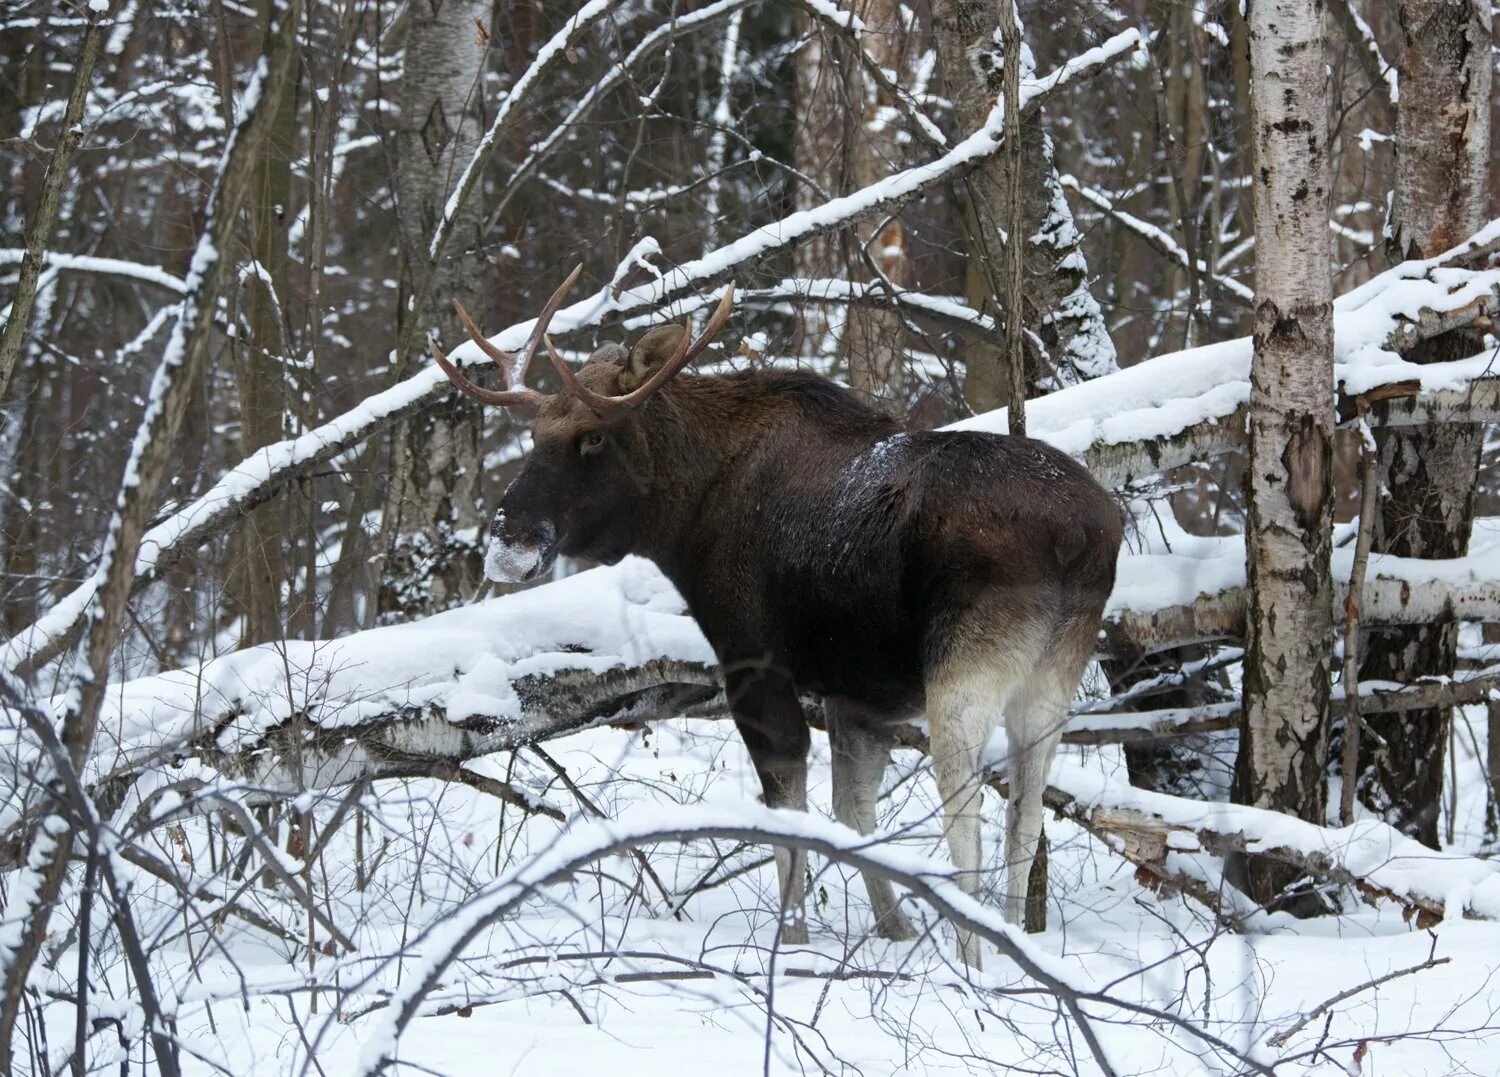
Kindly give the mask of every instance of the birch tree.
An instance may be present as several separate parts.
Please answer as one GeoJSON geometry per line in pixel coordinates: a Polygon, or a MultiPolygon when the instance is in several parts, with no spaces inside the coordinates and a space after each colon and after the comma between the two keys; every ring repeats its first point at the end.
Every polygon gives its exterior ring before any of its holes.
{"type": "MultiPolygon", "coordinates": [[[[1254,197],[1257,255],[1248,465],[1247,577],[1250,590],[1243,682],[1244,710],[1234,792],[1239,802],[1322,822],[1326,796],[1325,768],[1333,633],[1330,557],[1333,501],[1333,320],[1327,216],[1329,195],[1328,89],[1322,12],[1297,0],[1253,0],[1248,9],[1255,147],[1254,197]]],[[[1270,904],[1295,876],[1263,862],[1240,861],[1241,881],[1256,902],[1270,904]]]]}
{"type": "MultiPolygon", "coordinates": [[[[1491,90],[1493,74],[1491,7],[1471,0],[1402,0],[1398,8],[1401,35],[1395,152],[1396,182],[1386,242],[1391,262],[1434,256],[1462,242],[1487,219],[1491,90]]],[[[1444,559],[1463,556],[1468,550],[1484,426],[1446,424],[1377,435],[1387,492],[1378,518],[1374,550],[1406,556],[1444,559]]],[[[1359,780],[1363,802],[1404,832],[1436,848],[1452,709],[1443,708],[1372,719],[1371,726],[1389,747],[1365,751],[1359,780]]],[[[1361,678],[1406,682],[1422,676],[1452,676],[1456,667],[1458,628],[1456,620],[1447,616],[1431,624],[1373,632],[1366,646],[1361,678]]],[[[1467,329],[1440,335],[1408,351],[1407,358],[1420,364],[1465,358],[1483,351],[1483,335],[1467,329]]]]}
{"type": "MultiPolygon", "coordinates": [[[[480,0],[436,0],[408,8],[395,177],[401,236],[402,319],[416,319],[418,335],[459,340],[463,332],[449,302],[458,296],[482,312],[475,296],[485,279],[480,230],[483,208],[478,198],[464,198],[457,208],[447,252],[436,264],[425,308],[410,309],[428,262],[429,246],[456,184],[475,151],[482,133],[480,117],[491,5],[480,0]]],[[[450,606],[479,581],[477,556],[480,410],[456,396],[437,408],[401,423],[392,437],[391,474],[382,522],[387,541],[378,605],[383,616],[414,617],[450,606]]]]}

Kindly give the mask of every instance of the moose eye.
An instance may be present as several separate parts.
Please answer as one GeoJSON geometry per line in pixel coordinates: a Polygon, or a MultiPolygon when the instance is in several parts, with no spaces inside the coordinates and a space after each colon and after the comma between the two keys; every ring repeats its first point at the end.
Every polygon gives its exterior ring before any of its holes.
{"type": "Polygon", "coordinates": [[[600,431],[592,431],[580,437],[579,447],[580,453],[587,454],[598,451],[604,445],[605,437],[600,431]]]}

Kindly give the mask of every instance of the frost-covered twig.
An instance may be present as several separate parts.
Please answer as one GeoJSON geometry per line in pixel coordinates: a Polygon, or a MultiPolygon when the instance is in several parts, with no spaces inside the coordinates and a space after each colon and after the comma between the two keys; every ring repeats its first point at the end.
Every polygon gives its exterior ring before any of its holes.
{"type": "MultiPolygon", "coordinates": [[[[1160,253],[1185,268],[1189,268],[1190,262],[1187,252],[1163,230],[1119,208],[1115,200],[1096,189],[1083,184],[1074,175],[1059,176],[1059,183],[1111,217],[1130,231],[1144,239],[1160,253]]],[[[1199,258],[1196,272],[1224,297],[1243,307],[1253,302],[1254,294],[1253,289],[1232,278],[1214,272],[1199,258]]]]}
{"type": "Polygon", "coordinates": [[[482,931],[540,890],[563,881],[600,858],[645,845],[722,839],[781,845],[819,854],[834,862],[879,874],[904,887],[956,926],[988,941],[1058,1003],[1105,1075],[1117,1072],[1097,1033],[1095,1018],[1083,1005],[1114,1007],[1162,1020],[1254,1072],[1270,1073],[1267,1066],[1174,1014],[1115,1000],[1038,946],[1000,916],[999,911],[968,896],[952,881],[952,868],[873,836],[800,813],[773,810],[753,804],[727,807],[696,806],[616,821],[595,821],[566,833],[547,851],[504,878],[486,886],[474,898],[430,926],[412,944],[418,956],[377,1027],[371,1030],[362,1054],[360,1073],[379,1074],[397,1061],[399,1037],[454,962],[482,931]]]}

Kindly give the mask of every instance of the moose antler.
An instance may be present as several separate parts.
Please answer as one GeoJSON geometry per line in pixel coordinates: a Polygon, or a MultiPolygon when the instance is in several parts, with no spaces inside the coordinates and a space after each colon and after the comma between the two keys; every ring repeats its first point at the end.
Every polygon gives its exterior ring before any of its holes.
{"type": "Polygon", "coordinates": [[[489,390],[476,385],[454,366],[430,337],[428,341],[430,350],[440,367],[455,386],[467,395],[486,404],[538,408],[546,398],[546,394],[526,387],[524,383],[526,370],[545,337],[550,321],[579,277],[583,268],[580,263],[547,301],[526,344],[520,352],[513,355],[495,346],[485,337],[462,304],[454,300],[455,311],[475,344],[500,367],[506,391],[489,390]]]}
{"type": "Polygon", "coordinates": [[[695,341],[692,336],[690,319],[685,321],[681,341],[675,353],[643,384],[631,392],[616,396],[609,396],[597,393],[583,385],[554,348],[549,338],[544,338],[549,356],[567,390],[593,411],[601,416],[611,412],[638,408],[667,381],[699,355],[726,323],[732,308],[735,285],[731,282],[702,332],[695,341]]]}

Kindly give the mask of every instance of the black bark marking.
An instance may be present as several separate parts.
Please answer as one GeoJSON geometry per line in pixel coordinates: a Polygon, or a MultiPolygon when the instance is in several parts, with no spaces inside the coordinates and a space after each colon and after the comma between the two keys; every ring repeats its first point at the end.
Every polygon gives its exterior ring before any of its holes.
{"type": "Polygon", "coordinates": [[[1331,441],[1311,416],[1303,416],[1296,431],[1289,440],[1281,458],[1288,478],[1287,497],[1298,524],[1306,534],[1315,532],[1329,500],[1332,450],[1331,441]]]}

